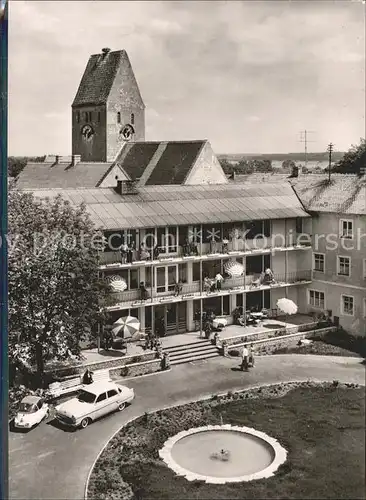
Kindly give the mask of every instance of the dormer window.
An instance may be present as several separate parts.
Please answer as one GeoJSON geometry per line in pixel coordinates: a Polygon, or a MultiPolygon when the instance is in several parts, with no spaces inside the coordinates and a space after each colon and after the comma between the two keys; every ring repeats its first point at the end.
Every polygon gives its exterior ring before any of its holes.
{"type": "Polygon", "coordinates": [[[134,125],[135,120],[135,116],[133,112],[131,115],[131,125],[134,125]]]}
{"type": "Polygon", "coordinates": [[[119,112],[117,112],[117,123],[120,124],[121,122],[121,113],[119,112]]]}

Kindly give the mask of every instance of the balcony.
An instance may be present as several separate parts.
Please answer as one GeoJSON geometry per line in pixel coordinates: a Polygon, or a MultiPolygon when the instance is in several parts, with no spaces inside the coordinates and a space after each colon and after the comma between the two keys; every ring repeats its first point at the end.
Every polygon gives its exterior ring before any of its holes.
{"type": "Polygon", "coordinates": [[[132,308],[155,305],[173,302],[177,302],[195,299],[203,299],[208,297],[221,296],[240,293],[246,293],[257,290],[265,290],[302,284],[311,283],[311,270],[288,273],[287,275],[275,274],[273,283],[265,283],[261,282],[260,275],[248,275],[238,278],[229,278],[224,280],[221,291],[216,290],[208,292],[201,291],[201,282],[196,282],[189,284],[183,284],[181,292],[177,297],[173,291],[169,291],[161,293],[157,293],[155,289],[147,288],[148,296],[147,300],[140,300],[140,290],[132,290],[123,292],[119,292],[112,294],[116,301],[116,305],[108,307],[108,310],[117,310],[123,308],[132,308]]]}
{"type": "Polygon", "coordinates": [[[174,253],[161,253],[158,258],[151,260],[135,260],[131,263],[121,264],[121,256],[119,251],[100,253],[100,270],[113,269],[117,269],[134,268],[144,266],[160,265],[166,263],[183,263],[189,261],[193,261],[223,259],[255,255],[259,255],[285,251],[300,250],[306,250],[311,248],[309,244],[278,246],[265,245],[266,240],[257,240],[256,244],[251,240],[242,241],[233,241],[228,243],[228,252],[222,253],[222,243],[217,243],[216,253],[212,253],[214,249],[210,248],[210,244],[206,243],[198,246],[197,250],[199,254],[183,255],[183,247],[178,246],[178,251],[174,253]]]}

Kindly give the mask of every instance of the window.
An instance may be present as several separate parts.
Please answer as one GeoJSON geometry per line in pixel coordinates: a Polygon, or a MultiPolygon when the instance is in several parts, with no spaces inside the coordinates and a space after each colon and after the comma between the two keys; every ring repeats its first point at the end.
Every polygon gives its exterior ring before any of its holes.
{"type": "Polygon", "coordinates": [[[108,398],[114,397],[114,396],[118,395],[118,394],[117,390],[114,389],[112,390],[107,391],[107,394],[108,398]]]}
{"type": "Polygon", "coordinates": [[[84,120],[87,124],[88,120],[88,112],[84,112],[84,120]]]}
{"type": "Polygon", "coordinates": [[[363,278],[366,279],[366,259],[363,259],[363,278]]]}
{"type": "Polygon", "coordinates": [[[263,236],[263,221],[259,220],[255,220],[257,221],[249,221],[245,223],[245,230],[249,232],[246,233],[246,239],[251,240],[263,236]]]}
{"type": "Polygon", "coordinates": [[[79,123],[80,121],[80,113],[78,110],[76,113],[76,122],[79,123]]]}
{"type": "Polygon", "coordinates": [[[322,292],[314,290],[309,290],[309,304],[314,307],[324,309],[325,307],[325,296],[324,292],[322,292]]]}
{"type": "Polygon", "coordinates": [[[346,276],[350,276],[350,269],[351,261],[350,257],[346,257],[338,256],[338,267],[337,274],[339,275],[346,276]]]}
{"type": "Polygon", "coordinates": [[[303,219],[299,217],[297,218],[296,219],[296,233],[299,234],[303,233],[303,219]]]}
{"type": "Polygon", "coordinates": [[[92,120],[92,113],[90,110],[88,120],[90,123],[92,120]]]}
{"type": "Polygon", "coordinates": [[[203,243],[208,243],[212,241],[212,240],[217,242],[221,241],[222,237],[221,230],[221,224],[208,224],[202,226],[202,231],[203,243]]]}
{"type": "Polygon", "coordinates": [[[107,394],[105,393],[101,393],[103,394],[100,394],[96,400],[96,403],[102,402],[102,401],[106,400],[107,396],[107,394]]]}
{"type": "Polygon", "coordinates": [[[119,112],[117,112],[117,123],[120,124],[121,122],[121,113],[119,112]]]}
{"type": "Polygon", "coordinates": [[[131,115],[131,125],[134,125],[135,121],[135,116],[133,112],[131,115]]]}
{"type": "Polygon", "coordinates": [[[319,253],[314,253],[313,256],[313,269],[314,271],[318,271],[324,273],[325,271],[325,254],[319,253]]]}
{"type": "Polygon", "coordinates": [[[341,219],[340,222],[340,237],[343,238],[352,239],[353,237],[353,221],[351,220],[347,220],[341,219]]]}
{"type": "Polygon", "coordinates": [[[341,310],[343,315],[347,315],[352,316],[354,315],[354,298],[355,297],[351,296],[342,295],[341,298],[341,310]]]}

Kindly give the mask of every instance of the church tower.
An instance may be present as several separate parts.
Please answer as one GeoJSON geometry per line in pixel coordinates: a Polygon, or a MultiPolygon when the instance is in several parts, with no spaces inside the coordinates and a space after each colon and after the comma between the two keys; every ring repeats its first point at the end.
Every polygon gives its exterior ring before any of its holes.
{"type": "Polygon", "coordinates": [[[81,161],[88,162],[113,162],[124,144],[130,141],[139,142],[145,140],[145,107],[126,51],[111,51],[105,47],[101,54],[91,55],[72,105],[72,154],[81,156],[81,161]]]}

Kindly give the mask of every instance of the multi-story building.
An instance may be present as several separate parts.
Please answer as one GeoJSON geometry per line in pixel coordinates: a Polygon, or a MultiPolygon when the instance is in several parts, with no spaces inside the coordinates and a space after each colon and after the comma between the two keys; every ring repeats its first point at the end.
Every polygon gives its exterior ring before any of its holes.
{"type": "Polygon", "coordinates": [[[310,241],[318,232],[340,228],[339,241],[353,241],[358,228],[364,227],[364,210],[358,202],[362,189],[356,188],[350,198],[342,201],[344,208],[336,214],[322,208],[332,187],[301,185],[301,179],[278,178],[278,183],[273,176],[233,183],[228,181],[208,140],[157,142],[145,142],[144,105],[127,54],[123,51],[112,52],[103,48],[102,54],[91,56],[72,106],[72,155],[47,157],[44,163],[28,164],[18,178],[17,189],[33,190],[38,197],[51,197],[60,194],[74,204],[84,202],[96,226],[103,229],[107,238],[107,247],[100,255],[100,272],[113,283],[119,282],[120,291],[114,291],[115,305],[109,308],[109,322],[127,314],[138,317],[143,330],[156,329],[157,323],[171,334],[196,329],[195,320],[202,311],[211,310],[217,315],[230,317],[235,307],[276,309],[277,300],[282,297],[292,298],[301,312],[332,310],[332,315],[340,318],[340,323],[358,333],[364,328],[365,301],[364,264],[358,251],[345,250],[331,255],[323,245],[311,256],[310,241]],[[130,247],[128,263],[123,259],[119,249],[123,243],[130,247]],[[224,277],[221,287],[212,288],[208,285],[218,274],[224,277]],[[311,210],[316,211],[317,217],[310,217],[311,210]],[[312,275],[312,258],[315,268],[312,275]],[[236,274],[229,268],[235,266],[236,274]]]}
{"type": "Polygon", "coordinates": [[[312,216],[312,240],[313,262],[312,282],[307,291],[307,311],[313,311],[328,310],[336,323],[340,324],[347,331],[355,335],[366,335],[366,180],[365,176],[347,175],[340,175],[334,174],[329,182],[328,177],[312,176],[301,176],[294,181],[295,189],[306,209],[312,216]]]}
{"type": "Polygon", "coordinates": [[[37,197],[51,197],[60,194],[74,204],[84,202],[96,226],[104,228],[108,244],[100,255],[100,270],[106,278],[122,281],[127,289],[114,293],[116,304],[109,308],[111,324],[119,317],[129,314],[139,318],[143,330],[153,329],[159,321],[170,334],[196,329],[195,320],[201,311],[211,310],[217,315],[225,315],[230,320],[233,310],[240,305],[246,310],[267,308],[275,310],[277,300],[282,297],[291,298],[296,303],[305,305],[307,284],[311,279],[311,250],[305,238],[296,240],[310,218],[301,205],[289,184],[282,185],[280,192],[270,184],[247,188],[241,185],[201,185],[189,186],[175,185],[145,186],[124,194],[120,183],[116,188],[33,190],[37,197]],[[214,280],[218,273],[224,277],[221,290],[209,291],[205,288],[204,277],[214,280]],[[135,249],[144,248],[143,251],[133,250],[131,262],[123,263],[119,249],[123,242],[135,249]],[[239,267],[239,272],[232,276],[227,272],[228,264],[239,267]],[[273,272],[272,280],[266,281],[263,275],[268,268],[273,272]],[[143,298],[140,288],[141,282],[147,288],[147,297],[143,298]],[[175,286],[180,283],[179,295],[175,286]]]}

